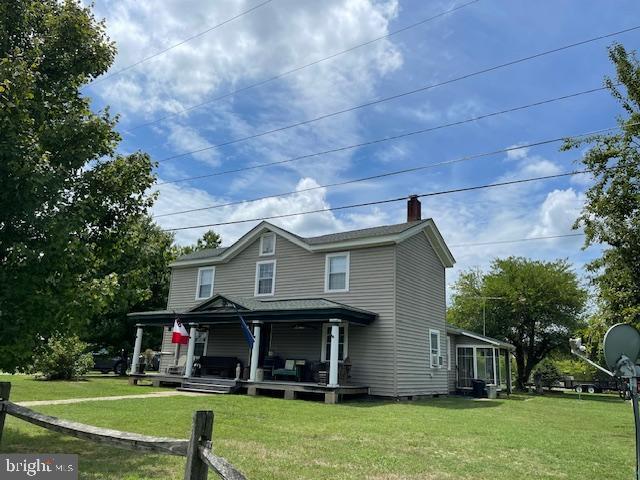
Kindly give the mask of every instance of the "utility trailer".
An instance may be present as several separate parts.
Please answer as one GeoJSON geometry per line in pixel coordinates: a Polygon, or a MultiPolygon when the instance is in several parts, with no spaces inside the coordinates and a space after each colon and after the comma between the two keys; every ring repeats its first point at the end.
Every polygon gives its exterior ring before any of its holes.
{"type": "Polygon", "coordinates": [[[619,392],[623,390],[624,385],[617,379],[612,378],[611,380],[598,379],[590,380],[576,380],[572,377],[567,377],[564,381],[564,388],[571,389],[579,393],[587,393],[591,394],[595,393],[612,392],[619,392]]]}

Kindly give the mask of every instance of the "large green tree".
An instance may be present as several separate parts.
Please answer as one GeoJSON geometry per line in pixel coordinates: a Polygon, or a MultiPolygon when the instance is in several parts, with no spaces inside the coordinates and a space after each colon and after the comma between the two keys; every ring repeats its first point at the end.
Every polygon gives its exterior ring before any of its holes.
{"type": "Polygon", "coordinates": [[[155,293],[144,290],[145,276],[158,274],[164,268],[162,255],[140,258],[149,251],[142,248],[151,237],[164,248],[169,238],[150,224],[146,212],[154,197],[147,192],[153,183],[152,163],[147,155],[139,153],[124,156],[116,153],[119,137],[114,128],[116,120],[108,111],[92,112],[89,99],[80,93],[80,88],[108,69],[114,59],[115,47],[106,37],[103,24],[96,21],[90,10],[76,1],[40,0],[17,0],[0,4],[0,370],[13,371],[28,368],[34,348],[42,338],[47,338],[57,331],[91,331],[93,321],[116,304],[134,303],[152,299],[155,293]]]}
{"type": "Polygon", "coordinates": [[[608,52],[616,70],[616,78],[605,78],[606,85],[625,113],[618,119],[619,131],[612,133],[567,141],[563,148],[569,149],[590,147],[582,160],[585,167],[593,172],[594,184],[586,191],[586,202],[574,228],[583,228],[586,235],[585,247],[595,244],[601,244],[605,246],[601,257],[588,264],[588,269],[599,296],[601,312],[597,325],[627,322],[640,326],[640,63],[634,51],[629,54],[622,45],[614,44],[608,52]]]}
{"type": "Polygon", "coordinates": [[[455,283],[451,306],[448,311],[448,320],[455,325],[479,332],[483,331],[483,302],[486,306],[486,335],[504,340],[514,345],[517,368],[517,388],[523,388],[534,368],[553,351],[567,347],[570,336],[583,323],[582,316],[587,296],[586,291],[580,286],[577,276],[571,269],[569,263],[563,260],[548,262],[516,257],[511,257],[504,259],[495,259],[486,274],[476,268],[462,273],[455,283]]]}

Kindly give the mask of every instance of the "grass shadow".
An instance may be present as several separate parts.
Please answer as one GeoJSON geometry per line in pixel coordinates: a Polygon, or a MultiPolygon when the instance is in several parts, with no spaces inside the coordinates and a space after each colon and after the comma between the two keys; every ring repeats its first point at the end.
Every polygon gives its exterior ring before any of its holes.
{"type": "Polygon", "coordinates": [[[535,395],[530,395],[533,397],[549,398],[567,400],[575,400],[595,402],[616,403],[621,403],[624,401],[616,394],[590,394],[586,393],[578,394],[574,392],[552,391],[547,391],[543,396],[535,395]]]}
{"type": "Polygon", "coordinates": [[[133,478],[138,479],[162,479],[182,478],[184,459],[179,457],[166,455],[150,454],[111,447],[66,436],[40,428],[28,426],[18,428],[6,426],[0,448],[1,453],[45,454],[77,454],[79,461],[79,478],[96,480],[133,478]]]}
{"type": "Polygon", "coordinates": [[[504,400],[498,399],[494,400],[484,399],[478,399],[470,397],[458,396],[445,396],[427,399],[409,400],[396,401],[392,400],[368,399],[355,399],[342,402],[341,406],[345,407],[362,408],[367,408],[380,407],[393,404],[432,407],[455,410],[485,408],[492,408],[497,407],[503,404],[504,400]]]}

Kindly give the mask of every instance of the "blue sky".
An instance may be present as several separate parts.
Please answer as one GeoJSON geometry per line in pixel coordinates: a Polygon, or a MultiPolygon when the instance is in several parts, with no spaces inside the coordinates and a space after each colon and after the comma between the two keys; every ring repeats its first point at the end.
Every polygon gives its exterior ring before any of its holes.
{"type": "MultiPolygon", "coordinates": [[[[482,0],[456,12],[278,80],[184,113],[185,108],[367,41],[452,8],[465,1],[273,0],[270,4],[123,73],[95,83],[84,90],[98,108],[108,105],[121,116],[122,152],[145,150],[156,160],[293,123],[469,73],[549,49],[637,25],[640,16],[640,3],[632,1],[602,2],[594,0],[526,1],[482,0]],[[171,114],[170,118],[147,127],[134,127],[171,114]]],[[[275,161],[460,120],[601,86],[604,76],[613,74],[606,49],[614,39],[607,39],[290,130],[164,162],[158,170],[159,182],[275,161]]],[[[193,181],[161,185],[154,215],[287,192],[614,126],[621,109],[607,92],[596,93],[377,145],[266,168],[193,181]]],[[[522,255],[543,259],[569,258],[581,273],[584,263],[598,254],[597,247],[582,253],[580,238],[465,247],[459,245],[571,233],[571,225],[581,208],[589,179],[576,177],[423,199],[423,217],[433,217],[459,263],[447,277],[450,284],[462,269],[487,266],[495,256],[522,255]]],[[[559,152],[557,143],[403,175],[190,214],[158,217],[158,223],[167,228],[229,221],[310,210],[506,180],[558,173],[575,168],[581,152],[559,152]]],[[[96,15],[104,20],[119,50],[113,72],[260,3],[255,0],[186,1],[96,0],[96,15]]],[[[310,235],[405,221],[405,203],[399,203],[289,218],[274,222],[298,234],[310,235]]],[[[254,225],[247,223],[216,228],[228,245],[254,225]]],[[[640,49],[640,30],[615,37],[629,49],[640,49]]],[[[191,243],[207,229],[179,231],[176,238],[179,243],[191,243]]]]}

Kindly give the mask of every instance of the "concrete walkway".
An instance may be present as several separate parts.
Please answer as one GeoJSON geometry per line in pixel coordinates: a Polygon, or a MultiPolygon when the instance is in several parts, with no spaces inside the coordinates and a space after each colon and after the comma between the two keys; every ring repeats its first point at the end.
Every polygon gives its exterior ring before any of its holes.
{"type": "Polygon", "coordinates": [[[135,399],[156,398],[176,396],[197,396],[208,395],[194,392],[172,391],[168,391],[164,392],[159,392],[143,394],[124,395],[100,397],[76,398],[53,400],[30,401],[16,402],[16,404],[27,407],[47,405],[57,405],[70,404],[93,401],[111,401],[127,399],[135,399]]]}

